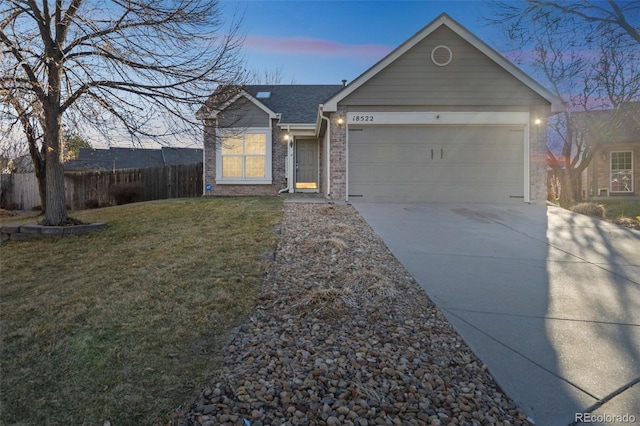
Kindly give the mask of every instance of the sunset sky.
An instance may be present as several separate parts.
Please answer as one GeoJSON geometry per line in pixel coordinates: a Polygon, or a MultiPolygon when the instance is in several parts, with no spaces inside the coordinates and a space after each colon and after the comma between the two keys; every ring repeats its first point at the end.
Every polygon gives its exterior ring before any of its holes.
{"type": "Polygon", "coordinates": [[[248,68],[260,72],[281,69],[285,84],[293,82],[297,84],[339,84],[343,78],[350,82],[445,11],[450,16],[491,46],[503,54],[505,49],[500,47],[503,40],[500,30],[487,25],[481,15],[491,13],[485,0],[470,1],[363,1],[277,1],[273,0],[247,1],[224,0],[222,4],[226,17],[231,18],[235,14],[243,16],[242,28],[246,37],[243,52],[248,68]]]}

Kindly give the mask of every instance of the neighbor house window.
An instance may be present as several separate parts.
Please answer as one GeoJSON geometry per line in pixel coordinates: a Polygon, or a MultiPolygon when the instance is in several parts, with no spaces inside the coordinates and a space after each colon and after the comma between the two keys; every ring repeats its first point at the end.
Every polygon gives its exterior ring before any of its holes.
{"type": "Polygon", "coordinates": [[[633,151],[621,151],[619,152],[611,152],[611,185],[610,192],[633,192],[633,151]]]}
{"type": "Polygon", "coordinates": [[[220,149],[218,151],[216,179],[221,183],[271,183],[271,172],[270,168],[271,154],[271,138],[269,132],[253,130],[242,133],[232,133],[222,136],[220,149]]]}

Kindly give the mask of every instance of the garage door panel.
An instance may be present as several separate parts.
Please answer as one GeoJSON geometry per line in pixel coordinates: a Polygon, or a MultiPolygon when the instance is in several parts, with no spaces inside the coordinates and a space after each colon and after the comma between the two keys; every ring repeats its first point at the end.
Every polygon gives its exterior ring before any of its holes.
{"type": "Polygon", "coordinates": [[[524,191],[524,147],[522,127],[488,126],[391,126],[387,127],[365,127],[361,131],[349,133],[349,196],[365,201],[399,201],[414,202],[437,201],[479,201],[505,202],[522,199],[524,191]]]}

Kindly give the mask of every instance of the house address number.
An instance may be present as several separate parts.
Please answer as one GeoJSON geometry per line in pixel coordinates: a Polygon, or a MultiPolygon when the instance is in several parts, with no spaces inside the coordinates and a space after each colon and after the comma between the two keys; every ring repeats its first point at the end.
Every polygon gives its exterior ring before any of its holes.
{"type": "Polygon", "coordinates": [[[374,120],[374,116],[372,115],[355,115],[351,117],[351,122],[373,122],[374,120]]]}

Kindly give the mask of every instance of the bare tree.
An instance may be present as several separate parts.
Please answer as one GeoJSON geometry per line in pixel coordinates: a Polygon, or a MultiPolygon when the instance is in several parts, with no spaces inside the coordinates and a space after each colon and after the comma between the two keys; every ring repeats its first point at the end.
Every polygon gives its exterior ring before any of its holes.
{"type": "Polygon", "coordinates": [[[243,39],[238,35],[239,22],[234,19],[225,32],[219,3],[215,0],[55,0],[3,0],[0,6],[0,114],[10,131],[20,126],[26,138],[39,180],[45,217],[42,223],[48,225],[62,224],[67,220],[62,163],[64,148],[64,127],[77,134],[98,134],[108,138],[123,134],[135,141],[148,138],[165,142],[200,127],[194,120],[194,112],[219,85],[238,81],[243,69],[237,55],[243,39]]]}
{"type": "Polygon", "coordinates": [[[549,120],[551,139],[559,142],[556,150],[550,149],[548,153],[549,164],[562,184],[562,201],[572,201],[581,198],[581,176],[592,160],[594,155],[602,148],[602,139],[590,137],[594,130],[585,128],[585,120],[581,118],[581,112],[606,109],[611,110],[611,119],[607,124],[607,130],[612,131],[625,120],[625,111],[621,107],[626,103],[640,100],[640,2],[618,2],[611,0],[606,2],[572,1],[560,2],[540,0],[527,0],[523,2],[503,2],[491,3],[492,16],[486,18],[491,24],[501,24],[514,52],[522,53],[515,60],[525,66],[531,67],[540,79],[545,81],[565,104],[567,110],[549,120]]]}
{"type": "MultiPolygon", "coordinates": [[[[253,84],[260,85],[258,84],[271,85],[279,85],[284,84],[285,77],[285,73],[283,67],[277,67],[273,69],[264,69],[262,72],[255,70],[249,73],[247,77],[248,84],[253,84]]],[[[292,85],[295,84],[295,78],[292,77],[288,84],[292,85]]]]}

